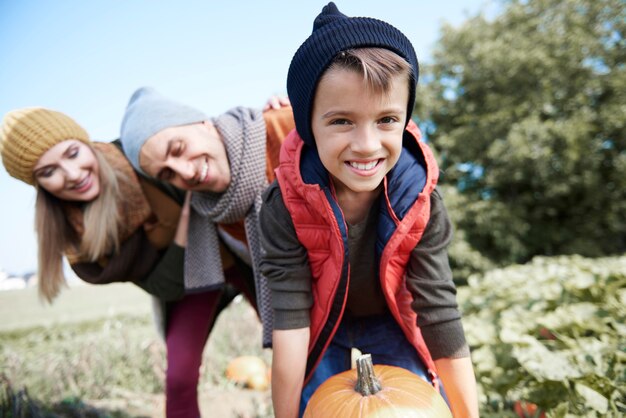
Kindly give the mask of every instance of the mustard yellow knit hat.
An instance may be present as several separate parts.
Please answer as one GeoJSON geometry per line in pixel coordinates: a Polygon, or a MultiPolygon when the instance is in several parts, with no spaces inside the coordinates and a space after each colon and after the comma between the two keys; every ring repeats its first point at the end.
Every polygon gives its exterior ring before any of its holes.
{"type": "Polygon", "coordinates": [[[72,119],[63,113],[38,107],[18,109],[9,112],[4,116],[0,132],[0,150],[4,167],[11,176],[32,185],[34,184],[33,170],[37,162],[44,153],[55,145],[66,140],[73,139],[89,143],[89,137],[86,131],[72,119]]]}

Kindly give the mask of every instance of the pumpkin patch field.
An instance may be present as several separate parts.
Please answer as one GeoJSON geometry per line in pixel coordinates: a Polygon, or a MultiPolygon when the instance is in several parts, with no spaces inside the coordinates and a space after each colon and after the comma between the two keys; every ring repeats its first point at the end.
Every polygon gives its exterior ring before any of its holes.
{"type": "MultiPolygon", "coordinates": [[[[467,286],[459,286],[458,296],[478,381],[481,418],[525,418],[624,417],[626,413],[626,256],[597,259],[570,257],[536,258],[526,264],[512,266],[469,277],[467,286]]],[[[164,346],[152,322],[149,298],[131,285],[118,284],[101,287],[79,286],[66,290],[52,307],[40,306],[35,289],[0,292],[0,413],[0,417],[83,417],[96,418],[163,417],[164,346]]],[[[273,416],[269,391],[271,352],[260,348],[261,330],[255,313],[245,300],[238,299],[221,314],[205,349],[199,390],[202,416],[221,418],[240,417],[268,418],[273,416]]]]}
{"type": "MultiPolygon", "coordinates": [[[[150,300],[142,291],[130,284],[114,284],[105,286],[79,285],[66,290],[52,307],[39,305],[35,289],[0,292],[0,313],[6,320],[0,324],[0,417],[14,418],[35,417],[128,418],[132,417],[155,418],[164,417],[164,396],[165,350],[152,319],[150,300]]],[[[204,417],[229,417],[268,418],[273,416],[269,389],[249,389],[226,378],[227,365],[234,357],[248,355],[268,364],[271,353],[260,348],[261,329],[255,313],[245,299],[236,299],[218,318],[214,331],[205,348],[199,388],[199,403],[204,417]]]]}
{"type": "Polygon", "coordinates": [[[556,418],[587,417],[626,417],[626,257],[587,259],[576,256],[547,258],[539,257],[526,264],[491,271],[482,276],[469,277],[469,286],[459,289],[464,318],[464,326],[472,351],[473,362],[479,383],[481,410],[481,417],[545,417],[556,418]]]}

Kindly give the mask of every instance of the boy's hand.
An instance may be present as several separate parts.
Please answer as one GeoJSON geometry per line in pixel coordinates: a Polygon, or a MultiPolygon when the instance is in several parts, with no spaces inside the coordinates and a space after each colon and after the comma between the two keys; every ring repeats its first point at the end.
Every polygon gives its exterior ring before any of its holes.
{"type": "Polygon", "coordinates": [[[183,203],[178,224],[174,238],[174,242],[181,247],[186,247],[187,243],[190,209],[191,191],[187,191],[185,195],[184,203],[183,203]]]}
{"type": "Polygon", "coordinates": [[[299,407],[306,366],[308,347],[310,335],[310,327],[298,329],[286,330],[273,330],[272,385],[272,399],[276,418],[298,418],[299,407]]]}
{"type": "Polygon", "coordinates": [[[263,112],[274,109],[279,109],[283,107],[286,107],[291,105],[288,97],[286,96],[271,96],[268,100],[263,108],[263,112]]]}
{"type": "Polygon", "coordinates": [[[435,361],[436,368],[443,383],[453,414],[454,418],[478,418],[479,414],[478,399],[476,381],[470,357],[464,357],[462,358],[442,358],[435,361]]]}

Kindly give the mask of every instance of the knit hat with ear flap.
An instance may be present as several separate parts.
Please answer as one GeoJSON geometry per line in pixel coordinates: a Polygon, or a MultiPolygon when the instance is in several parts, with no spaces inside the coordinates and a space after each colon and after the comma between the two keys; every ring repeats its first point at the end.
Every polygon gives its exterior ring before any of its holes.
{"type": "Polygon", "coordinates": [[[309,145],[314,146],[314,140],[311,128],[311,114],[316,88],[320,78],[333,59],[339,52],[351,49],[368,47],[375,48],[386,48],[401,56],[411,65],[413,72],[413,79],[410,84],[409,100],[407,110],[407,124],[410,119],[413,110],[415,98],[415,90],[419,74],[419,68],[417,58],[412,44],[404,34],[394,27],[387,23],[377,19],[364,17],[349,17],[340,12],[334,3],[330,1],[315,19],[312,33],[299,48],[292,59],[288,73],[287,84],[288,95],[292,104],[297,131],[301,138],[309,145]]]}
{"type": "Polygon", "coordinates": [[[131,97],[126,109],[122,123],[120,137],[124,152],[135,169],[142,172],[139,163],[139,154],[144,143],[151,137],[166,128],[191,124],[208,120],[207,116],[202,112],[194,108],[175,101],[162,95],[152,88],[142,87],[135,91],[131,97]]]}
{"type": "Polygon", "coordinates": [[[43,154],[56,144],[72,139],[86,143],[90,142],[87,132],[70,117],[60,112],[39,107],[15,109],[4,116],[0,130],[0,151],[4,166],[9,174],[13,177],[31,185],[35,184],[33,170],[36,164],[43,154]]]}

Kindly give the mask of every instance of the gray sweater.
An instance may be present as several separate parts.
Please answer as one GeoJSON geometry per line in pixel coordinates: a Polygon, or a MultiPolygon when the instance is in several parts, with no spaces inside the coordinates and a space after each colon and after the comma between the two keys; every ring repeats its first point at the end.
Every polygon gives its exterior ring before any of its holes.
{"type": "MultiPolygon", "coordinates": [[[[469,355],[456,299],[456,289],[453,282],[446,249],[452,238],[452,227],[440,194],[436,189],[431,196],[431,216],[422,238],[412,253],[407,268],[406,283],[414,298],[412,307],[418,315],[417,323],[434,359],[465,357],[469,355]]],[[[284,204],[278,183],[274,182],[264,193],[264,204],[260,214],[262,242],[265,252],[261,267],[262,273],[267,277],[272,295],[275,329],[295,329],[309,326],[309,311],[313,303],[311,288],[311,274],[306,250],[298,241],[290,215],[284,204]]],[[[351,274],[345,315],[360,317],[381,314],[387,310],[386,303],[380,284],[375,254],[376,226],[378,218],[378,205],[374,204],[366,220],[358,224],[348,226],[348,250],[351,274]]]]}

